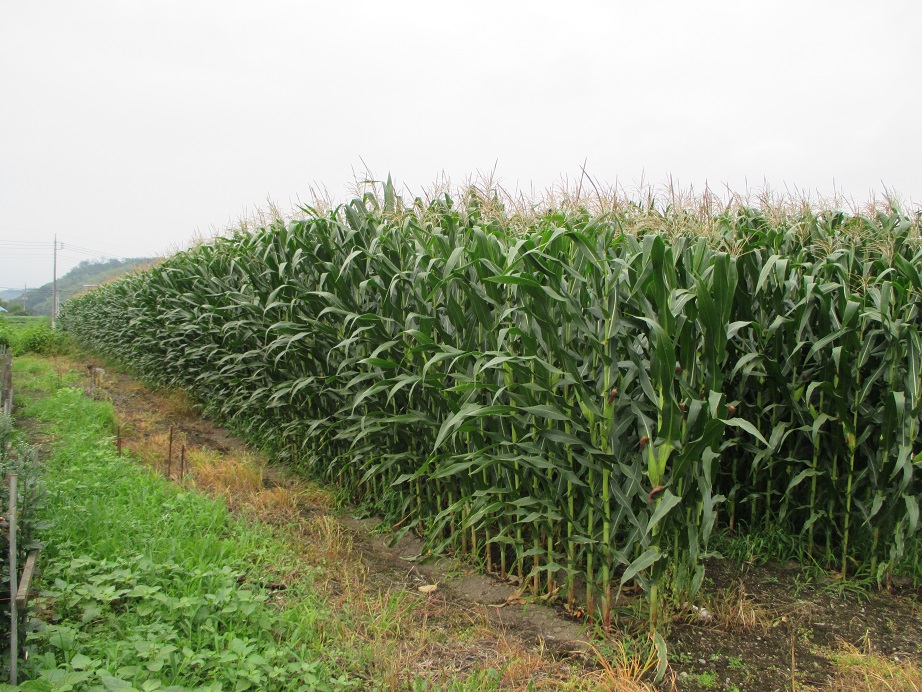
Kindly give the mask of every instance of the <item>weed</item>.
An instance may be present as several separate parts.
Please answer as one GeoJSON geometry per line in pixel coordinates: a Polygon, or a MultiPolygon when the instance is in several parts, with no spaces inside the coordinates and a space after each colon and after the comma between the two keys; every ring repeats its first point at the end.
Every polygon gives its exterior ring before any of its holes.
{"type": "Polygon", "coordinates": [[[661,666],[662,661],[660,651],[652,636],[646,642],[629,639],[621,639],[608,645],[597,647],[589,645],[602,669],[597,673],[591,674],[590,678],[602,688],[616,692],[651,692],[653,688],[643,681],[644,677],[649,676],[661,666]]]}
{"type": "Polygon", "coordinates": [[[771,617],[770,611],[756,601],[748,594],[742,581],[730,588],[719,590],[711,600],[707,609],[718,626],[728,631],[743,631],[764,630],[770,625],[771,617]]]}
{"type": "Polygon", "coordinates": [[[842,641],[839,651],[835,652],[832,657],[837,670],[834,678],[824,689],[830,692],[891,692],[897,690],[904,692],[922,692],[922,670],[917,663],[897,656],[890,658],[874,652],[870,640],[866,638],[863,647],[859,648],[842,641]]]}
{"type": "Polygon", "coordinates": [[[734,670],[744,670],[748,667],[741,657],[728,657],[728,668],[734,670]]]}
{"type": "Polygon", "coordinates": [[[712,689],[716,687],[717,683],[717,676],[712,672],[707,671],[696,674],[694,678],[701,689],[712,689]]]}
{"type": "Polygon", "coordinates": [[[26,318],[22,320],[16,320],[0,318],[0,344],[8,346],[15,357],[31,353],[49,356],[67,353],[72,349],[72,342],[70,336],[63,332],[51,329],[48,320],[44,318],[26,318]]]}
{"type": "Polygon", "coordinates": [[[55,532],[45,552],[44,589],[38,606],[48,615],[29,639],[33,652],[25,673],[48,684],[153,689],[158,686],[280,690],[308,688],[339,689],[354,686],[319,651],[318,632],[301,618],[299,623],[271,604],[271,592],[260,586],[263,575],[280,565],[291,564],[294,557],[265,530],[231,519],[223,504],[169,484],[159,476],[116,456],[110,440],[114,417],[110,404],[86,399],[80,390],[64,388],[45,398],[29,402],[28,413],[50,424],[59,439],[46,463],[46,481],[51,491],[45,516],[55,521],[55,532]]]}
{"type": "Polygon", "coordinates": [[[849,596],[859,603],[863,601],[870,602],[870,591],[873,587],[874,583],[873,579],[868,575],[862,578],[856,578],[854,575],[847,578],[843,578],[837,574],[826,578],[820,589],[828,595],[833,595],[841,599],[845,598],[849,596]]]}

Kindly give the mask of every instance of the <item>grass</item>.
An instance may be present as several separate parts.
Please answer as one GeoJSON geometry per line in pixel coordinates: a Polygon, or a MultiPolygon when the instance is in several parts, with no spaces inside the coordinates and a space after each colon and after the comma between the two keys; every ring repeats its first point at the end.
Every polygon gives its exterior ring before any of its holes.
{"type": "Polygon", "coordinates": [[[922,692],[922,670],[918,663],[896,657],[889,658],[875,652],[868,642],[861,648],[843,642],[839,651],[833,656],[837,671],[834,679],[823,689],[833,692],[922,692]]]}
{"type": "MultiPolygon", "coordinates": [[[[652,637],[646,641],[621,640],[600,648],[590,647],[602,670],[587,677],[599,688],[613,692],[652,692],[654,688],[642,681],[652,676],[660,660],[658,656],[655,643],[652,637]]],[[[663,684],[663,689],[675,688],[675,680],[663,684]]]]}
{"type": "Polygon", "coordinates": [[[44,316],[5,315],[0,318],[0,325],[14,327],[50,326],[50,317],[44,316]]]}
{"type": "Polygon", "coordinates": [[[60,331],[52,330],[50,326],[50,319],[45,317],[13,316],[0,316],[0,345],[8,346],[14,355],[22,355],[26,353],[40,353],[48,355],[67,352],[70,348],[72,342],[67,335],[60,331]]]}
{"type": "Polygon", "coordinates": [[[59,686],[102,685],[110,690],[122,685],[142,689],[344,689],[359,685],[340,670],[323,639],[318,622],[324,618],[326,606],[310,590],[309,577],[291,585],[295,592],[286,599],[298,606],[279,605],[272,589],[264,586],[277,571],[292,567],[298,557],[262,526],[231,517],[223,503],[170,483],[116,453],[111,440],[115,422],[111,404],[90,400],[77,388],[61,386],[52,368],[31,362],[17,368],[17,377],[26,393],[24,414],[44,423],[56,440],[45,465],[45,481],[50,491],[46,517],[55,522],[44,555],[43,594],[34,604],[43,623],[30,638],[33,651],[26,672],[34,681],[23,689],[42,689],[45,682],[59,686]],[[34,397],[42,389],[48,396],[34,397]]]}
{"type": "MultiPolygon", "coordinates": [[[[715,625],[728,632],[748,632],[764,630],[771,626],[774,614],[747,593],[744,584],[741,582],[731,587],[717,590],[709,600],[706,610],[708,614],[707,619],[712,620],[715,625]]],[[[698,610],[699,618],[702,611],[698,610]]]]}

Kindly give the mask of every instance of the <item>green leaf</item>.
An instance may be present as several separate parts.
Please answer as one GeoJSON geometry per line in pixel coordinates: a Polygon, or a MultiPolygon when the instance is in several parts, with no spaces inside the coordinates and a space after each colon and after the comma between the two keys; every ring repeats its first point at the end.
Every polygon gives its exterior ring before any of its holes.
{"type": "Polygon", "coordinates": [[[729,419],[722,419],[722,422],[728,426],[740,428],[754,437],[764,445],[768,447],[768,443],[764,438],[757,428],[748,421],[741,418],[736,417],[729,419]]]}
{"type": "Polygon", "coordinates": [[[541,288],[541,284],[533,279],[522,275],[499,275],[486,277],[482,280],[492,283],[515,285],[520,285],[537,288],[541,288]]]}
{"type": "Polygon", "coordinates": [[[622,575],[620,582],[622,586],[632,579],[637,574],[647,569],[663,557],[658,547],[654,546],[649,548],[629,565],[622,575]]]}

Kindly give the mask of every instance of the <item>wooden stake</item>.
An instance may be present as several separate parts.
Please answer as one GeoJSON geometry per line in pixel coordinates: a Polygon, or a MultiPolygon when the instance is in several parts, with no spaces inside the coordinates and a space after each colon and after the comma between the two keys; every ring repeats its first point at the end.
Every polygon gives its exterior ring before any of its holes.
{"type": "Polygon", "coordinates": [[[184,478],[185,472],[185,445],[182,445],[181,450],[181,458],[180,462],[181,466],[180,475],[180,479],[184,478]]]}
{"type": "Polygon", "coordinates": [[[18,587],[17,595],[15,600],[18,607],[25,608],[28,600],[28,596],[32,578],[34,574],[37,559],[39,551],[38,549],[33,549],[28,553],[26,563],[18,587]]]}
{"type": "Polygon", "coordinates": [[[120,458],[122,455],[122,441],[120,429],[120,424],[117,428],[117,454],[120,458]]]}

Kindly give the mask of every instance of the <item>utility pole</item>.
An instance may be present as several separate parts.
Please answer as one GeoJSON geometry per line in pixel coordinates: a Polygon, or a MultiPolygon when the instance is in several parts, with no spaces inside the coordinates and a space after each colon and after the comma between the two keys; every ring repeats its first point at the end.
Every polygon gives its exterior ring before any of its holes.
{"type": "Polygon", "coordinates": [[[58,301],[57,280],[56,265],[56,261],[58,246],[58,244],[55,233],[54,240],[53,269],[53,295],[52,300],[51,323],[51,328],[55,330],[58,301]]]}

